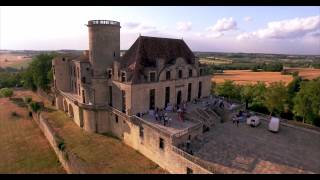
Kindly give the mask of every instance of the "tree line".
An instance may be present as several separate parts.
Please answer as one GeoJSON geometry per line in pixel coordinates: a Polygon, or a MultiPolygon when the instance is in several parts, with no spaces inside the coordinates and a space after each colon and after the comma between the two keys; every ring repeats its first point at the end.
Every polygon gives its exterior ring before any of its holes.
{"type": "Polygon", "coordinates": [[[259,82],[255,84],[245,85],[236,85],[233,81],[227,80],[221,84],[213,84],[213,88],[212,90],[214,94],[228,98],[239,100],[246,104],[247,109],[262,113],[281,117],[287,119],[292,119],[315,125],[320,127],[320,77],[313,80],[302,80],[300,76],[295,75],[293,80],[287,86],[282,82],[277,82],[271,83],[268,87],[264,82],[259,82]]]}
{"type": "Polygon", "coordinates": [[[44,53],[46,54],[41,54],[34,57],[32,61],[27,68],[19,71],[15,71],[3,69],[0,69],[0,89],[2,88],[23,87],[34,90],[37,90],[37,88],[40,88],[44,90],[49,90],[53,79],[52,66],[52,59],[58,54],[54,53],[44,53]]]}

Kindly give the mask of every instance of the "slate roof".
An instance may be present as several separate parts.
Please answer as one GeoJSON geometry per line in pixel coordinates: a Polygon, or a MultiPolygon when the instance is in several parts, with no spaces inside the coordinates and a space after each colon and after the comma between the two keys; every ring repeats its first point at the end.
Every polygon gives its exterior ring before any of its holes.
{"type": "Polygon", "coordinates": [[[157,62],[156,62],[158,58],[165,59],[165,65],[169,64],[173,64],[176,59],[180,57],[184,58],[188,64],[194,64],[195,55],[193,53],[187,45],[182,39],[176,39],[162,38],[154,37],[140,36],[134,43],[126,53],[118,60],[121,64],[121,68],[123,68],[130,72],[133,72],[133,81],[136,81],[139,75],[142,71],[144,67],[156,67],[157,62]]]}

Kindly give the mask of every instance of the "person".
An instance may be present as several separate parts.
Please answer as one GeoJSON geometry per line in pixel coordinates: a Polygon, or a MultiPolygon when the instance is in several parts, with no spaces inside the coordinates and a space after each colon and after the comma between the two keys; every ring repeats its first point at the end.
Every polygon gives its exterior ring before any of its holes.
{"type": "Polygon", "coordinates": [[[191,149],[190,148],[191,143],[191,139],[190,134],[189,136],[186,143],[187,150],[191,149]]]}
{"type": "Polygon", "coordinates": [[[239,127],[239,118],[237,118],[236,124],[237,122],[237,127],[239,127]]]}
{"type": "Polygon", "coordinates": [[[182,117],[183,119],[182,114],[182,110],[179,108],[177,112],[178,112],[178,116],[180,121],[183,122],[183,121],[182,117]]]}

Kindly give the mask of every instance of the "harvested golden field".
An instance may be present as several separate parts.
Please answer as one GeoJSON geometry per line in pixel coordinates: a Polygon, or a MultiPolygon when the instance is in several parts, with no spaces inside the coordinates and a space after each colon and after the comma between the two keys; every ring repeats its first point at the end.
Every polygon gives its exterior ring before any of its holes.
{"type": "Polygon", "coordinates": [[[254,84],[258,82],[259,81],[266,82],[264,83],[269,84],[273,82],[283,81],[286,85],[293,80],[292,75],[283,75],[279,72],[253,72],[250,70],[225,70],[224,73],[218,73],[214,75],[212,80],[217,83],[222,83],[226,80],[230,80],[235,81],[235,83],[243,85],[244,84],[254,84]]]}
{"type": "Polygon", "coordinates": [[[62,173],[66,173],[62,167],[50,145],[35,122],[28,117],[28,113],[25,107],[19,107],[18,103],[20,106],[24,104],[18,98],[14,101],[9,100],[9,98],[0,98],[0,158],[1,156],[0,165],[0,173],[62,173]],[[11,114],[15,111],[16,115],[11,114]]]}
{"type": "Polygon", "coordinates": [[[286,68],[286,71],[289,72],[299,72],[299,76],[300,76],[304,79],[310,79],[308,80],[314,79],[318,77],[320,77],[320,69],[304,68],[286,68]]]}
{"type": "Polygon", "coordinates": [[[25,68],[31,62],[32,58],[26,55],[21,54],[7,53],[0,53],[0,67],[5,68],[5,67],[9,67],[18,68],[23,67],[25,68]]]}

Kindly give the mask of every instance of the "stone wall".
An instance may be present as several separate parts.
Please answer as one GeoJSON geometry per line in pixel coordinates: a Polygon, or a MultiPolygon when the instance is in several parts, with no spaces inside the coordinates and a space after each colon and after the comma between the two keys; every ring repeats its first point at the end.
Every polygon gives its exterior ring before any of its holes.
{"type": "Polygon", "coordinates": [[[179,154],[172,149],[177,148],[172,145],[173,141],[173,137],[169,134],[167,134],[164,130],[160,130],[147,122],[146,122],[141,119],[134,116],[127,116],[119,111],[115,110],[111,113],[112,118],[110,118],[110,132],[114,135],[120,139],[122,139],[124,143],[137,150],[145,156],[156,163],[161,167],[165,169],[171,173],[180,174],[186,174],[187,168],[191,169],[193,173],[202,174],[212,173],[191,160],[184,157],[179,154]],[[160,138],[163,139],[164,145],[163,150],[160,146],[160,138]],[[141,137],[140,130],[141,126],[143,129],[143,134],[141,137]],[[119,118],[117,123],[115,119],[116,115],[119,118]]]}
{"type": "Polygon", "coordinates": [[[59,142],[57,134],[55,133],[53,129],[49,124],[47,120],[40,114],[42,113],[33,113],[33,119],[38,125],[41,130],[56,154],[59,160],[63,167],[67,172],[68,173],[80,174],[91,173],[86,171],[87,165],[73,153],[67,150],[60,150],[58,146],[59,142]]]}

